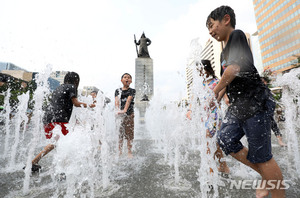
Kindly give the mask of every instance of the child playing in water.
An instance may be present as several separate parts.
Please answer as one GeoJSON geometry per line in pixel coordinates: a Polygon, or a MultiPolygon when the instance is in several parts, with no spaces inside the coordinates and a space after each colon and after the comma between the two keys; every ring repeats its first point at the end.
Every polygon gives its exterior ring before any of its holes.
{"type": "Polygon", "coordinates": [[[122,81],[123,87],[115,90],[115,107],[117,111],[117,115],[122,116],[121,127],[120,125],[119,144],[119,149],[120,155],[122,154],[123,142],[124,137],[127,141],[128,155],[129,159],[133,157],[132,152],[132,144],[134,137],[134,99],[136,91],[133,89],[129,87],[132,82],[132,78],[130,74],[126,73],[124,73],[121,78],[121,83],[122,81]]]}
{"type": "Polygon", "coordinates": [[[282,187],[282,183],[283,177],[280,169],[272,155],[271,146],[270,119],[274,112],[275,104],[269,89],[263,84],[257,71],[253,63],[253,57],[245,35],[241,30],[235,30],[235,15],[233,9],[228,6],[221,6],[212,11],[207,18],[206,25],[211,36],[220,42],[224,42],[225,46],[221,54],[221,72],[222,76],[218,84],[213,90],[218,100],[222,98],[225,89],[229,99],[230,105],[227,112],[217,136],[218,141],[225,154],[229,154],[241,162],[255,170],[262,176],[262,180],[275,184],[276,182],[277,187],[273,188],[269,185],[264,189],[256,189],[256,197],[264,197],[268,195],[270,190],[273,197],[285,197],[285,191],[282,187]],[[249,149],[243,146],[240,140],[246,134],[249,149]]]}
{"type": "MultiPolygon", "coordinates": [[[[220,113],[218,113],[219,108],[217,107],[219,106],[215,106],[211,108],[205,106],[205,111],[207,112],[207,116],[205,121],[206,133],[206,138],[212,138],[215,134],[217,130],[219,130],[221,122],[221,118],[220,113]]],[[[200,72],[200,76],[204,77],[203,85],[205,89],[208,88],[210,92],[211,91],[215,88],[219,81],[217,77],[216,77],[213,69],[209,60],[201,60],[202,66],[204,66],[204,73],[203,71],[203,67],[201,67],[200,72]]],[[[229,167],[228,167],[226,162],[220,160],[224,157],[222,151],[217,143],[216,142],[217,149],[214,154],[218,159],[218,161],[220,165],[218,169],[219,172],[227,174],[229,173],[229,167]]],[[[187,113],[187,117],[191,120],[191,110],[190,108],[187,113]]],[[[206,100],[211,100],[211,96],[206,96],[206,100]]],[[[208,151],[206,152],[210,153],[209,143],[207,142],[208,147],[208,151]]],[[[213,171],[210,167],[210,172],[214,172],[213,171]]],[[[190,107],[191,108],[191,104],[190,107]]]]}
{"type": "MultiPolygon", "coordinates": [[[[53,134],[52,132],[54,128],[58,125],[61,127],[61,131],[63,135],[67,135],[69,131],[66,127],[70,119],[73,110],[73,106],[78,107],[82,106],[86,108],[88,105],[85,103],[79,102],[77,98],[77,90],[79,83],[80,79],[78,74],[74,72],[68,72],[64,79],[64,84],[61,85],[53,92],[49,108],[45,113],[44,120],[44,126],[45,134],[47,139],[51,139],[53,134]]],[[[42,167],[38,163],[42,157],[48,153],[55,148],[54,144],[49,144],[32,160],[32,171],[37,171],[42,167]]],[[[54,137],[56,141],[59,139],[59,136],[54,137]]],[[[95,104],[91,104],[90,107],[95,107],[95,104]]]]}
{"type": "Polygon", "coordinates": [[[97,100],[96,102],[96,98],[98,93],[97,91],[93,91],[89,94],[92,96],[93,104],[96,104],[97,100]]]}

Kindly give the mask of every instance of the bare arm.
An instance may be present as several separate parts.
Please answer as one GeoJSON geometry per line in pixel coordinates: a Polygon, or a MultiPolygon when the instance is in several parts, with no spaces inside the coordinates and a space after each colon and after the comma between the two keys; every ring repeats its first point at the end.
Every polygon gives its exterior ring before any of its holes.
{"type": "Polygon", "coordinates": [[[126,113],[129,107],[132,100],[133,100],[133,96],[128,96],[127,101],[126,101],[124,109],[118,113],[126,113]]]}
{"type": "MultiPolygon", "coordinates": [[[[81,107],[83,105],[84,108],[88,107],[87,106],[87,104],[79,101],[78,100],[76,97],[73,97],[72,100],[73,105],[76,107],[81,107]]],[[[96,104],[92,104],[88,106],[91,107],[91,108],[96,106],[94,105],[96,104]]]]}
{"type": "Polygon", "coordinates": [[[229,99],[227,95],[228,94],[225,94],[223,99],[224,99],[225,104],[228,106],[230,105],[229,99]]]}
{"type": "MultiPolygon", "coordinates": [[[[192,102],[191,102],[190,102],[188,111],[187,112],[186,117],[191,120],[191,116],[192,112],[191,107],[192,109],[192,102]]],[[[191,101],[193,100],[193,95],[191,98],[191,101]]]]}
{"type": "Polygon", "coordinates": [[[226,87],[224,88],[220,91],[218,95],[217,102],[220,102],[222,98],[226,96],[225,92],[226,94],[226,87]]]}
{"type": "Polygon", "coordinates": [[[213,90],[216,95],[216,98],[219,98],[219,94],[221,94],[220,92],[228,85],[232,82],[240,71],[240,66],[236,65],[229,65],[225,71],[224,72],[217,86],[213,90]]]}
{"type": "Polygon", "coordinates": [[[115,106],[116,110],[119,110],[120,108],[119,109],[120,105],[120,100],[118,96],[116,96],[115,99],[115,106]]]}

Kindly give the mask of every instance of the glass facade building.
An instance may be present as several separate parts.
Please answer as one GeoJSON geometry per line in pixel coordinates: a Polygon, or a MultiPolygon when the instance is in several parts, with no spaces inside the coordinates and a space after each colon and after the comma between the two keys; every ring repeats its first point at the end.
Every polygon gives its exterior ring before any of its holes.
{"type": "Polygon", "coordinates": [[[272,72],[279,73],[292,69],[297,62],[300,55],[300,0],[253,0],[255,14],[258,31],[259,43],[260,43],[262,60],[264,69],[270,69],[272,72]]]}

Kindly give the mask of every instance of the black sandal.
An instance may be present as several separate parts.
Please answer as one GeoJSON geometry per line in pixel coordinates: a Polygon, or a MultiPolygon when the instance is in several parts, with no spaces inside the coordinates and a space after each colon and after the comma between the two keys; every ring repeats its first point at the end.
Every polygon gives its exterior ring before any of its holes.
{"type": "Polygon", "coordinates": [[[41,166],[37,164],[32,164],[32,169],[31,167],[32,172],[36,172],[40,170],[41,168],[41,166]]]}
{"type": "MultiPolygon", "coordinates": [[[[41,166],[37,164],[32,164],[31,172],[32,170],[32,172],[36,172],[40,170],[41,168],[41,166]]],[[[25,166],[22,168],[24,169],[27,167],[25,166]]]]}

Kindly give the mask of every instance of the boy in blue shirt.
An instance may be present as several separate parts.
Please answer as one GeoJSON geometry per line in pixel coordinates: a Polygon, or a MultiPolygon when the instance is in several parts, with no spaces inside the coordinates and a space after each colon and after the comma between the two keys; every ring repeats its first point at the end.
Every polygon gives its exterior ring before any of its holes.
{"type": "Polygon", "coordinates": [[[284,183],[282,183],[283,177],[280,169],[272,155],[271,148],[270,118],[274,111],[275,104],[269,89],[263,84],[257,71],[253,63],[253,57],[245,35],[241,30],[235,30],[235,15],[233,9],[228,6],[221,6],[212,11],[207,19],[206,25],[210,35],[218,41],[226,44],[221,54],[221,78],[218,84],[213,90],[218,101],[222,98],[225,92],[229,98],[230,105],[217,136],[219,144],[226,154],[229,154],[241,162],[255,170],[262,176],[262,180],[266,180],[268,184],[272,182],[278,187],[278,182],[280,182],[279,188],[272,189],[270,185],[265,186],[266,188],[256,190],[256,197],[266,197],[269,193],[268,186],[273,197],[285,197],[285,193],[284,189],[280,189],[284,183]],[[245,135],[247,137],[249,148],[244,147],[239,140],[245,135]]]}

